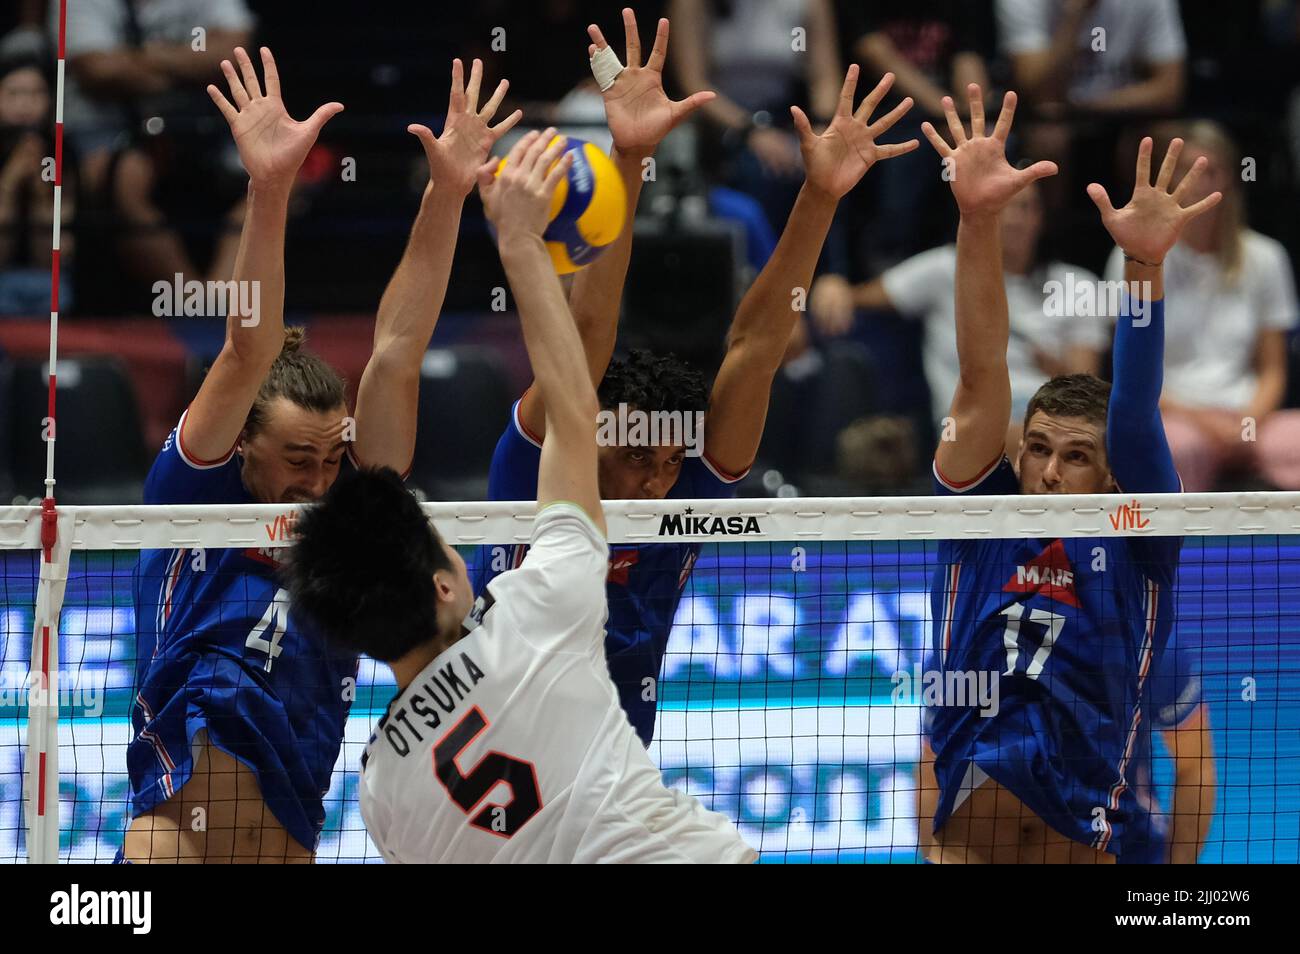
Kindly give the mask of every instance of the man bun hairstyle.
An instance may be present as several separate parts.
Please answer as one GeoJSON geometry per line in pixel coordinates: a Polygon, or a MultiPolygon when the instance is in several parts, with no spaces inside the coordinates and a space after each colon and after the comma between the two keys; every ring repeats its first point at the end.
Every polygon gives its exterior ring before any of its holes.
{"type": "Polygon", "coordinates": [[[1029,402],[1023,423],[1026,428],[1035,412],[1040,410],[1053,416],[1082,418],[1104,428],[1106,424],[1110,393],[1110,385],[1094,375],[1085,373],[1056,376],[1041,385],[1029,402]]]}
{"type": "Polygon", "coordinates": [[[708,409],[709,393],[704,376],[696,369],[672,353],[660,356],[643,349],[632,349],[625,359],[612,359],[597,390],[600,406],[605,409],[616,409],[620,404],[646,411],[704,412],[708,409]]]}
{"type": "Polygon", "coordinates": [[[266,422],[269,405],[281,396],[295,404],[308,410],[320,412],[330,411],[346,403],[345,381],[326,361],[303,348],[306,336],[305,328],[298,326],[286,326],[281,350],[262,383],[246,421],[245,431],[248,436],[255,434],[266,422]]]}
{"type": "Polygon", "coordinates": [[[367,469],[341,477],[320,502],[303,510],[295,526],[296,544],[291,548],[285,571],[293,610],[310,620],[333,645],[349,651],[362,653],[389,663],[437,637],[437,596],[433,575],[440,570],[452,572],[452,563],[441,541],[415,499],[392,469],[367,469]]]}

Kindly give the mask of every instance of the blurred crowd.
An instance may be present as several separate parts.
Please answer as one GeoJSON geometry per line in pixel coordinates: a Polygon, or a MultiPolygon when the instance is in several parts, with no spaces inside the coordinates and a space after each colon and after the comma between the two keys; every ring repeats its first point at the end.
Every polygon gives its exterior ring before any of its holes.
{"type": "MultiPolygon", "coordinates": [[[[888,140],[920,138],[920,123],[940,117],[945,95],[966,110],[966,84],[979,83],[994,110],[1007,88],[1021,96],[1013,153],[1022,160],[1054,159],[1061,172],[1022,194],[1002,218],[1015,416],[1047,377],[1082,370],[1107,376],[1112,323],[1078,291],[1123,272],[1084,188],[1093,180],[1127,196],[1137,138],[1186,139],[1182,165],[1207,157],[1206,190],[1222,190],[1226,200],[1191,226],[1166,262],[1167,349],[1162,410],[1185,489],[1300,488],[1300,361],[1293,268],[1300,161],[1300,1],[1246,0],[1228,5],[1176,0],[663,0],[635,5],[648,49],[657,15],[671,19],[670,93],[712,88],[719,95],[664,144],[639,220],[621,342],[679,351],[706,364],[719,358],[730,307],[772,252],[803,178],[788,106],[799,103],[815,123],[831,115],[848,62],[862,65],[862,92],[886,71],[898,77],[881,113],[907,95],[916,103],[888,140]]],[[[587,23],[618,35],[618,3],[571,0],[381,8],[339,0],[68,0],[60,308],[73,319],[147,316],[154,281],[229,277],[237,250],[245,180],[226,127],[204,91],[235,46],[265,42],[277,51],[295,115],[328,98],[348,105],[304,166],[289,236],[289,314],[371,313],[404,242],[420,192],[423,155],[404,130],[409,121],[438,125],[451,56],[484,58],[489,82],[505,76],[526,120],[601,141],[602,105],[587,68],[587,23]]],[[[766,437],[747,494],[926,493],[929,451],[941,434],[958,371],[953,312],[956,214],[936,156],[925,146],[876,167],[843,204],[773,395],[766,437]]],[[[58,2],[11,0],[0,13],[0,358],[6,321],[45,317],[50,309],[54,55],[58,2]]],[[[482,219],[467,214],[447,308],[491,320],[490,289],[503,282],[482,219]]]]}

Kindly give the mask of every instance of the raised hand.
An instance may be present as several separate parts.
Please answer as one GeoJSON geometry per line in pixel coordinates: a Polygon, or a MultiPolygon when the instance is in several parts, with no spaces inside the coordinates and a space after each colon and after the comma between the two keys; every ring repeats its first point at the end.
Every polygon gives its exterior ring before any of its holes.
{"type": "MultiPolygon", "coordinates": [[[[625,32],[626,65],[611,87],[603,92],[607,121],[616,149],[626,155],[650,155],[665,135],[697,109],[714,98],[716,94],[711,91],[698,92],[680,101],[670,100],[663,88],[662,72],[668,47],[669,23],[667,19],[659,19],[654,45],[648,60],[642,66],[640,41],[635,16],[630,7],[622,10],[625,32]]],[[[588,27],[590,57],[608,45],[599,27],[593,24],[588,27]]]]}
{"type": "Polygon", "coordinates": [[[239,67],[238,74],[229,60],[223,60],[221,66],[228,82],[234,105],[213,85],[208,85],[207,91],[229,124],[245,168],[255,186],[290,186],[325,123],[345,108],[337,102],[326,103],[317,109],[307,121],[299,122],[289,116],[281,99],[279,75],[270,50],[264,47],[260,51],[265,80],[265,93],[260,87],[254,66],[243,48],[236,48],[234,54],[239,67]]]}
{"type": "Polygon", "coordinates": [[[919,147],[916,139],[896,144],[876,144],[875,139],[890,129],[913,105],[910,96],[885,115],[869,125],[866,121],[893,84],[894,74],[887,72],[854,112],[853,103],[859,69],[856,64],[848,68],[834,117],[821,135],[815,135],[807,115],[797,105],[790,108],[800,143],[807,182],[838,200],[855,186],[875,162],[907,153],[919,147]]]}
{"type": "Polygon", "coordinates": [[[976,83],[967,87],[972,136],[967,138],[951,97],[945,96],[942,101],[945,117],[956,147],[950,146],[928,121],[922,124],[922,132],[944,160],[954,197],[963,216],[997,215],[1016,194],[1037,179],[1056,174],[1057,166],[1050,161],[1040,161],[1025,169],[1017,170],[1005,158],[1005,144],[1012,125],[1017,101],[1016,93],[1007,91],[992,135],[986,135],[982,92],[976,83]]]}
{"type": "Polygon", "coordinates": [[[1184,208],[1183,203],[1190,198],[1193,186],[1207,165],[1207,158],[1200,156],[1172,192],[1168,191],[1184,142],[1177,137],[1171,142],[1160,168],[1154,186],[1150,184],[1150,168],[1154,141],[1146,136],[1140,143],[1137,160],[1135,189],[1129,203],[1118,210],[1114,208],[1104,187],[1097,183],[1088,185],[1087,193],[1101,212],[1103,224],[1117,245],[1131,258],[1148,265],[1158,265],[1177,241],[1182,230],[1190,220],[1218,204],[1223,194],[1217,191],[1184,208]]]}
{"type": "Polygon", "coordinates": [[[428,127],[415,123],[406,128],[420,140],[428,160],[431,180],[437,185],[446,186],[465,196],[474,186],[479,168],[485,161],[495,143],[518,122],[523,114],[518,109],[494,126],[489,125],[509,87],[508,80],[501,80],[491,97],[480,109],[478,105],[482,76],[482,62],[478,59],[473,59],[468,86],[464,84],[463,66],[460,59],[454,59],[447,117],[441,135],[436,137],[428,127]]]}
{"type": "Polygon", "coordinates": [[[493,159],[481,165],[477,171],[477,181],[487,217],[497,229],[498,244],[521,235],[541,236],[548,224],[552,197],[559,182],[566,175],[572,159],[570,154],[561,155],[567,141],[562,137],[552,142],[556,132],[553,127],[540,133],[533,131],[526,134],[514,145],[497,175],[498,161],[493,159]]]}

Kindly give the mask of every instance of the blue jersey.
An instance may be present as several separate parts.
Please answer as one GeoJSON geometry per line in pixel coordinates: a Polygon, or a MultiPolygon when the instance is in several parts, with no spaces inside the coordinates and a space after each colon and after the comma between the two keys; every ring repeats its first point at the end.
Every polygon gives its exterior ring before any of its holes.
{"type": "MultiPolygon", "coordinates": [[[[987,539],[942,541],[932,596],[934,627],[932,651],[947,686],[955,689],[985,677],[996,691],[991,707],[952,692],[928,713],[940,799],[934,825],[936,832],[972,788],[990,777],[1009,790],[1043,821],[1062,834],[1101,850],[1118,853],[1127,829],[1143,815],[1130,779],[1146,707],[1143,701],[1148,678],[1170,635],[1173,612],[1172,592],[1181,542],[1180,538],[987,539]]],[[[966,486],[953,486],[936,475],[936,493],[1018,494],[1019,482],[1006,457],[966,486]]]]}
{"type": "Polygon", "coordinates": [[[1134,751],[1130,781],[1135,793],[1140,814],[1118,860],[1127,864],[1155,864],[1168,862],[1170,819],[1167,806],[1160,805],[1155,788],[1153,738],[1156,734],[1176,730],[1203,703],[1198,664],[1194,653],[1180,646],[1172,635],[1164,653],[1153,670],[1144,699],[1144,715],[1134,751]]]}
{"type": "MultiPolygon", "coordinates": [[[[642,741],[648,745],[653,738],[657,692],[655,688],[679,599],[700,551],[699,543],[657,543],[641,545],[611,544],[607,582],[609,613],[605,642],[606,658],[623,708],[642,741]]],[[[530,501],[536,499],[541,443],[526,431],[518,417],[519,401],[512,409],[512,418],[495,449],[489,476],[489,499],[530,501]]],[[[667,496],[671,499],[734,497],[734,483],[744,476],[723,475],[702,457],[686,457],[677,481],[667,496]]],[[[527,548],[523,545],[502,549],[484,548],[479,557],[474,584],[476,594],[497,574],[520,565],[527,548]]]]}
{"type": "MultiPolygon", "coordinates": [[[[357,669],[357,657],[332,650],[294,618],[276,575],[278,549],[255,547],[206,551],[186,549],[144,551],[133,579],[137,630],[137,693],[133,710],[134,738],[126,751],[135,817],[152,809],[181,789],[192,773],[195,735],[205,731],[209,743],[247,765],[254,773],[267,806],[292,837],[307,848],[314,848],[325,819],[323,802],[341,744],[357,669]]],[[[145,482],[145,504],[230,504],[255,502],[241,481],[241,458],[232,451],[220,461],[201,461],[186,453],[182,441],[184,415],[163,446],[145,482]]],[[[271,539],[287,537],[289,527],[280,521],[256,529],[271,539]]]]}

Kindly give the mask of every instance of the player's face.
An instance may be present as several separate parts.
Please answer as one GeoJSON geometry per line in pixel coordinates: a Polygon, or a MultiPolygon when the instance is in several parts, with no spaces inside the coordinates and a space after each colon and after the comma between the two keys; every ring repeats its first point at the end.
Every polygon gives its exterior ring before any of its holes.
{"type": "Polygon", "coordinates": [[[241,440],[240,451],[244,458],[242,475],[246,487],[260,503],[299,503],[320,500],[337,478],[345,446],[342,435],[347,409],[342,405],[331,411],[323,412],[304,409],[285,398],[278,398],[268,406],[265,423],[254,435],[241,440]]]}
{"type": "Polygon", "coordinates": [[[1051,416],[1042,411],[1036,411],[1027,424],[1021,445],[1018,463],[1021,492],[1028,494],[1087,494],[1112,492],[1115,488],[1105,453],[1104,431],[1101,426],[1079,417],[1051,416]]]}
{"type": "Polygon", "coordinates": [[[612,445],[598,447],[598,477],[601,499],[663,499],[675,484],[679,476],[685,457],[685,446],[631,446],[612,445]]]}

